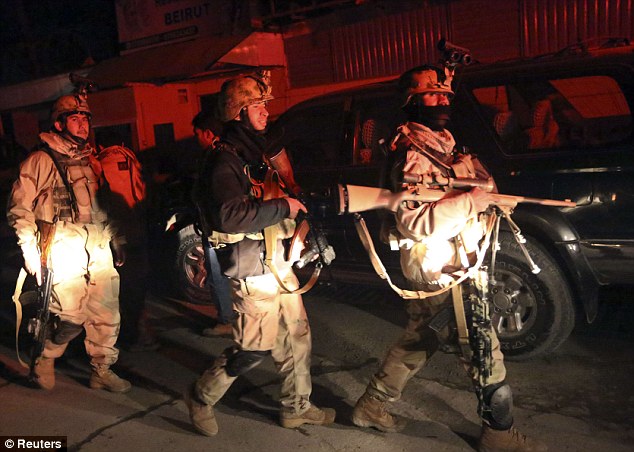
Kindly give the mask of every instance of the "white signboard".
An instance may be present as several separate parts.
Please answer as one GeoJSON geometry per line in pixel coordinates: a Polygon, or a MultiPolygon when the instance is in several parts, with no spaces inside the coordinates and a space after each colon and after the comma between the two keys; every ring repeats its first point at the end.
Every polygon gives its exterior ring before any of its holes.
{"type": "Polygon", "coordinates": [[[219,0],[116,0],[116,9],[121,55],[146,48],[219,33],[226,31],[222,29],[231,26],[231,7],[233,3],[219,0]]]}

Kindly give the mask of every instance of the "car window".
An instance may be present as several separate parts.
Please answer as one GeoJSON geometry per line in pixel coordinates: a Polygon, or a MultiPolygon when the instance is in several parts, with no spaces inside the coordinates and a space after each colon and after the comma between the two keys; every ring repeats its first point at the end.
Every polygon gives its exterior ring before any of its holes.
{"type": "Polygon", "coordinates": [[[405,120],[398,105],[397,96],[391,91],[378,96],[372,94],[355,99],[354,108],[356,119],[354,138],[353,166],[361,166],[379,164],[385,159],[389,142],[397,126],[405,120]]]}
{"type": "Polygon", "coordinates": [[[518,154],[535,152],[546,149],[597,148],[631,139],[632,131],[632,116],[624,94],[616,80],[608,76],[584,76],[570,78],[536,81],[530,83],[512,84],[477,88],[473,89],[473,95],[477,99],[481,112],[505,146],[508,152],[518,154]]]}
{"type": "Polygon", "coordinates": [[[343,163],[345,156],[341,155],[342,144],[343,110],[342,103],[338,103],[310,107],[287,112],[284,117],[285,145],[295,168],[300,170],[321,167],[337,166],[343,163]]]}

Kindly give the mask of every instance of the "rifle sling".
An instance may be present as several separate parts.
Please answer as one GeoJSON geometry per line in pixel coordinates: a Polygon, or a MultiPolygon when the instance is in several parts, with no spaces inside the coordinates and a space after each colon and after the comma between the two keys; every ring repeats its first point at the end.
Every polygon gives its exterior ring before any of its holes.
{"type": "Polygon", "coordinates": [[[478,258],[475,264],[466,271],[457,279],[445,287],[435,291],[409,290],[400,288],[393,283],[386,269],[377,253],[371,236],[364,219],[359,213],[355,213],[354,216],[355,227],[362,243],[367,252],[375,271],[380,278],[386,281],[395,292],[404,299],[423,299],[439,295],[458,286],[468,278],[472,276],[481,266],[490,243],[490,238],[495,222],[495,217],[489,216],[486,233],[480,249],[477,253],[478,258]]]}
{"type": "Polygon", "coordinates": [[[21,366],[28,369],[30,366],[21,360],[19,349],[19,329],[21,324],[22,318],[22,307],[21,303],[19,299],[22,293],[23,286],[27,275],[26,269],[21,268],[16,282],[16,286],[12,298],[15,306],[16,314],[15,342],[17,358],[21,366]]]}
{"type": "MultiPolygon", "coordinates": [[[[287,287],[280,275],[274,261],[277,251],[277,244],[279,232],[279,226],[276,224],[264,228],[264,238],[266,250],[265,264],[269,267],[281,289],[286,293],[299,295],[307,292],[314,286],[318,279],[322,266],[316,265],[310,278],[304,286],[294,290],[287,287]]],[[[278,198],[283,196],[279,183],[277,179],[279,177],[276,171],[269,169],[264,182],[264,200],[278,198]]]]}
{"type": "Polygon", "coordinates": [[[42,149],[52,160],[58,172],[63,183],[69,194],[70,199],[73,211],[77,216],[79,211],[75,195],[70,184],[68,179],[59,162],[55,156],[53,150],[48,147],[49,146],[44,146],[42,149]]]}
{"type": "Polygon", "coordinates": [[[445,177],[450,177],[455,178],[456,176],[451,166],[446,164],[433,154],[433,151],[427,149],[427,148],[423,143],[419,143],[417,140],[412,137],[410,132],[408,128],[405,127],[401,129],[401,133],[413,144],[417,152],[423,155],[429,159],[441,172],[445,177]]]}
{"type": "Polygon", "coordinates": [[[392,281],[388,273],[376,251],[374,244],[363,217],[357,213],[354,215],[355,227],[361,241],[369,256],[375,271],[381,279],[385,280],[389,285],[401,298],[409,300],[414,299],[424,299],[442,294],[460,284],[468,278],[470,274],[466,272],[456,280],[447,286],[435,291],[412,290],[402,289],[395,285],[392,281]]]}
{"type": "Polygon", "coordinates": [[[461,350],[463,357],[467,360],[471,360],[473,352],[470,346],[469,339],[469,334],[462,293],[462,287],[459,285],[452,288],[452,299],[458,337],[458,344],[461,350]]]}

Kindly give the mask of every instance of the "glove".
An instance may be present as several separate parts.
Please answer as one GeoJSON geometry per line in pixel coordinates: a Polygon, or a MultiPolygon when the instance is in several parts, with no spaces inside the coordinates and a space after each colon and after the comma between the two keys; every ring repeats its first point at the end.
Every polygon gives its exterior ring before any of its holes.
{"type": "Polygon", "coordinates": [[[41,283],[41,265],[40,254],[35,246],[24,247],[23,250],[24,265],[28,273],[35,276],[39,286],[41,283]]]}
{"type": "Polygon", "coordinates": [[[125,245],[115,240],[111,241],[111,246],[113,257],[113,262],[116,267],[120,267],[124,265],[126,260],[126,254],[125,245]]]}
{"type": "Polygon", "coordinates": [[[494,203],[494,198],[490,193],[483,190],[477,187],[475,187],[468,192],[471,198],[475,211],[479,213],[485,211],[490,205],[494,203]]]}

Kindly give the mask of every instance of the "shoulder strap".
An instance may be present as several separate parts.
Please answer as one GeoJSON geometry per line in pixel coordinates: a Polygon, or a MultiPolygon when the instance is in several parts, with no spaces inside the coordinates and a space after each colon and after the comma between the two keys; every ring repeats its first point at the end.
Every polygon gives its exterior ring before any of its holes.
{"type": "Polygon", "coordinates": [[[426,145],[417,141],[412,137],[410,132],[407,127],[401,127],[400,133],[407,138],[412,145],[416,148],[415,150],[426,157],[431,161],[433,165],[437,167],[445,177],[455,177],[455,174],[453,174],[453,170],[450,165],[443,163],[439,158],[435,156],[433,151],[428,149],[426,145]]]}
{"type": "MultiPolygon", "coordinates": [[[[317,281],[321,270],[321,265],[316,265],[309,280],[304,286],[294,290],[287,287],[280,276],[274,261],[277,251],[277,240],[280,235],[279,231],[280,227],[278,223],[264,228],[264,238],[266,251],[265,254],[265,263],[271,270],[279,286],[285,293],[294,294],[301,294],[305,293],[312,288],[317,281]]],[[[278,198],[284,195],[281,188],[277,171],[269,169],[265,178],[264,199],[266,200],[278,198]]],[[[299,228],[303,236],[301,240],[296,239],[294,234],[292,242],[298,245],[303,245],[303,240],[307,232],[308,223],[299,228]]],[[[297,228],[294,232],[299,232],[297,228]]]]}
{"type": "Polygon", "coordinates": [[[69,194],[70,199],[72,208],[77,216],[79,211],[78,208],[76,198],[71,186],[66,175],[57,159],[54,155],[54,151],[48,146],[46,145],[42,147],[42,151],[46,153],[50,157],[54,164],[61,178],[63,183],[69,194]]]}

